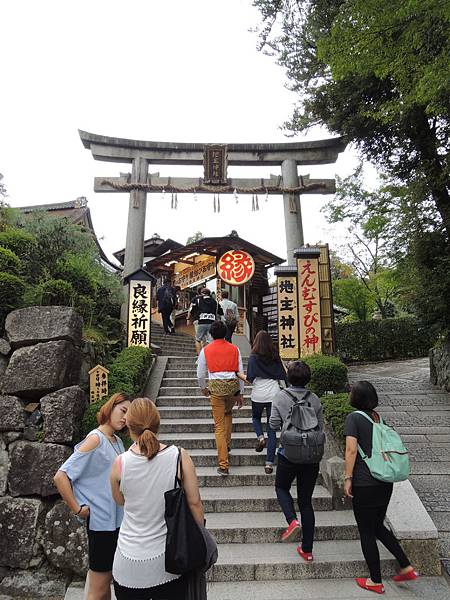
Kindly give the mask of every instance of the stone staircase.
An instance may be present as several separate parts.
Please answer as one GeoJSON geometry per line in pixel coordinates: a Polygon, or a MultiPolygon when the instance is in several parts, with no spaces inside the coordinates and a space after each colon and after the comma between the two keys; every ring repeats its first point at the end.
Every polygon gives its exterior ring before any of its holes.
{"type": "Polygon", "coordinates": [[[162,356],[183,356],[192,357],[195,353],[195,345],[193,337],[183,333],[177,333],[169,335],[165,335],[163,328],[159,323],[152,321],[151,326],[151,344],[161,347],[161,353],[157,353],[162,356]]]}
{"type": "MultiPolygon", "coordinates": [[[[331,496],[320,478],[314,493],[313,501],[316,513],[316,538],[313,563],[306,563],[296,554],[296,543],[280,543],[280,536],[286,525],[275,495],[274,476],[264,474],[265,453],[257,454],[254,449],[255,435],[252,428],[249,389],[245,392],[246,404],[242,409],[234,409],[230,476],[221,478],[216,472],[216,455],[213,425],[209,403],[197,387],[195,357],[184,355],[168,358],[157,401],[161,416],[160,439],[164,442],[177,444],[187,449],[196,464],[208,527],[219,545],[219,561],[208,575],[211,583],[208,597],[212,600],[229,600],[241,597],[241,588],[246,590],[247,597],[262,600],[276,597],[288,599],[301,597],[303,592],[311,590],[312,580],[350,578],[367,573],[361,552],[352,511],[333,509],[331,496]]],[[[394,572],[394,560],[380,547],[383,564],[383,573],[387,575],[394,572]]],[[[336,590],[330,585],[330,593],[320,598],[337,598],[336,590]]],[[[358,592],[347,596],[353,598],[360,597],[358,592]]]]}

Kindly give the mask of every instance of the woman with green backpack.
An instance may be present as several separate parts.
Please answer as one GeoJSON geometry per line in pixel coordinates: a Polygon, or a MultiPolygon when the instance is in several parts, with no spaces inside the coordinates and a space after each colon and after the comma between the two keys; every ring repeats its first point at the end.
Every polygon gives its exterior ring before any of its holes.
{"type": "Polygon", "coordinates": [[[377,545],[377,538],[392,553],[399,563],[401,572],[392,579],[396,582],[400,582],[417,579],[418,575],[392,532],[384,526],[384,520],[393,489],[393,482],[405,480],[408,476],[409,466],[407,451],[397,433],[386,425],[374,409],[378,406],[378,396],[374,387],[369,381],[358,381],[351,387],[350,404],[357,410],[347,416],[345,426],[346,445],[345,460],[344,494],[352,499],[354,513],[360,536],[362,551],[370,573],[370,578],[357,578],[356,582],[362,588],[380,594],[384,594],[384,587],[382,583],[379,551],[377,545]]]}

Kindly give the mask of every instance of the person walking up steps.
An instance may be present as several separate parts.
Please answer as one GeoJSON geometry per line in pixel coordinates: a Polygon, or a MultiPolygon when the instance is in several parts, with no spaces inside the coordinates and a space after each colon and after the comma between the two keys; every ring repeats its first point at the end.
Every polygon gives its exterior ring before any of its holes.
{"type": "Polygon", "coordinates": [[[417,579],[418,575],[392,532],[384,526],[384,520],[393,489],[393,483],[384,482],[373,477],[367,465],[359,453],[359,447],[368,458],[372,456],[372,442],[373,422],[380,423],[380,417],[374,409],[378,406],[378,396],[374,387],[369,381],[358,381],[352,387],[350,395],[350,404],[357,410],[347,416],[345,424],[346,447],[345,454],[344,494],[352,499],[353,509],[360,536],[362,551],[368,567],[370,578],[356,578],[357,585],[365,589],[380,594],[384,593],[377,539],[392,553],[399,563],[401,572],[392,579],[396,582],[400,582],[417,579]]]}
{"type": "Polygon", "coordinates": [[[157,291],[157,296],[158,312],[161,313],[164,331],[166,335],[175,333],[175,328],[171,318],[172,313],[176,304],[176,291],[170,284],[170,282],[166,280],[163,285],[157,291]]]}
{"type": "Polygon", "coordinates": [[[227,328],[227,333],[225,337],[226,341],[231,343],[233,334],[239,320],[239,313],[238,309],[237,304],[229,299],[229,294],[225,289],[222,293],[222,301],[219,303],[223,311],[224,319],[225,324],[227,328]]]}
{"type": "Polygon", "coordinates": [[[261,452],[266,446],[266,440],[264,436],[262,425],[262,415],[265,409],[267,421],[267,454],[265,466],[265,473],[272,474],[276,445],[276,432],[269,425],[273,397],[280,391],[282,384],[287,382],[286,372],[270,335],[265,331],[259,331],[255,338],[248,363],[247,380],[253,384],[251,397],[252,403],[252,414],[253,426],[257,437],[256,452],[261,452]]]}
{"type": "Polygon", "coordinates": [[[195,298],[190,309],[190,317],[193,321],[198,320],[198,323],[195,336],[195,342],[197,354],[200,354],[202,347],[208,343],[211,339],[210,330],[218,315],[223,316],[222,308],[218,305],[217,301],[211,298],[211,291],[207,288],[203,288],[200,297],[195,298]]]}
{"type": "Polygon", "coordinates": [[[197,376],[200,388],[205,396],[209,396],[211,405],[214,422],[216,445],[218,453],[218,467],[217,472],[223,476],[229,475],[229,459],[228,455],[231,440],[232,424],[232,409],[235,404],[240,408],[243,404],[244,382],[237,378],[236,372],[243,372],[242,358],[239,350],[236,346],[225,341],[226,327],[222,321],[215,321],[211,327],[211,335],[214,341],[201,350],[198,360],[197,369],[197,376]]]}
{"type": "MultiPolygon", "coordinates": [[[[297,548],[297,552],[304,560],[309,562],[313,561],[313,547],[315,524],[315,517],[312,502],[312,497],[319,471],[319,466],[321,455],[319,454],[315,462],[305,464],[294,462],[288,459],[280,437],[280,446],[278,450],[278,460],[275,485],[278,500],[287,522],[288,526],[281,536],[281,541],[288,542],[301,526],[303,531],[302,542],[297,548]],[[293,480],[296,479],[298,504],[301,516],[301,525],[298,520],[290,490],[293,480]]],[[[311,372],[309,366],[301,361],[290,362],[287,372],[287,379],[290,387],[285,390],[279,391],[272,401],[272,409],[270,419],[270,425],[274,430],[283,429],[290,420],[295,402],[304,402],[313,417],[318,436],[324,438],[323,431],[323,419],[322,408],[319,398],[305,388],[311,377],[311,372]]]]}

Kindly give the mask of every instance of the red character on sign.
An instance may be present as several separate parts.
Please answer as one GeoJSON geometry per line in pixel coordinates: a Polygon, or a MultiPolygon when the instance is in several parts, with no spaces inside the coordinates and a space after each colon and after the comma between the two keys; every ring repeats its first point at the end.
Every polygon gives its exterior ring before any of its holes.
{"type": "Polygon", "coordinates": [[[236,284],[243,284],[250,280],[254,272],[254,262],[251,256],[242,251],[229,251],[222,256],[218,265],[219,276],[225,281],[236,284]]]}
{"type": "Polygon", "coordinates": [[[308,350],[311,346],[313,350],[314,353],[319,340],[319,339],[315,332],[315,328],[314,327],[310,327],[306,329],[303,344],[308,350]]]}

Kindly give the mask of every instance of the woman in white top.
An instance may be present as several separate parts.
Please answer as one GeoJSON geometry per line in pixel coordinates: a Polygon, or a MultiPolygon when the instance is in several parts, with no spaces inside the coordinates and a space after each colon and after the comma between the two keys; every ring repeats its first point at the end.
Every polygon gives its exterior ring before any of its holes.
{"type": "MultiPolygon", "coordinates": [[[[146,397],[134,400],[128,411],[126,421],[134,445],[115,461],[111,473],[112,496],[119,505],[124,505],[124,517],[120,531],[113,566],[114,587],[117,600],[183,600],[185,596],[185,578],[165,571],[165,549],[167,530],[164,516],[165,506],[164,492],[172,490],[178,457],[178,447],[161,444],[156,437],[160,422],[159,413],[154,403],[146,397]]],[[[195,520],[203,527],[204,515],[195,468],[189,454],[182,448],[182,479],[187,501],[195,520]]]]}

